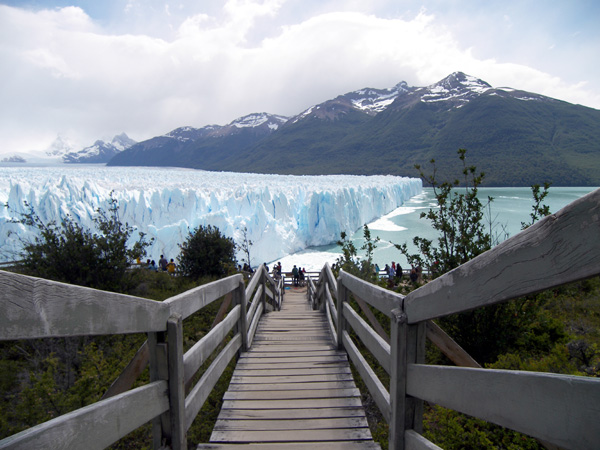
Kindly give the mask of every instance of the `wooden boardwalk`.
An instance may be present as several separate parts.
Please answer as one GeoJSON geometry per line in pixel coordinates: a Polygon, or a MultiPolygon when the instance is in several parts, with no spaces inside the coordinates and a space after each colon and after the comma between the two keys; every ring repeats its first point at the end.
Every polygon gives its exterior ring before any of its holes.
{"type": "Polygon", "coordinates": [[[338,352],[329,333],[324,313],[310,310],[304,289],[295,289],[286,293],[281,311],[269,313],[262,318],[250,350],[239,359],[209,444],[201,444],[198,449],[233,449],[245,444],[254,448],[317,449],[380,449],[379,445],[373,442],[358,390],[355,386],[345,352],[338,352]]]}

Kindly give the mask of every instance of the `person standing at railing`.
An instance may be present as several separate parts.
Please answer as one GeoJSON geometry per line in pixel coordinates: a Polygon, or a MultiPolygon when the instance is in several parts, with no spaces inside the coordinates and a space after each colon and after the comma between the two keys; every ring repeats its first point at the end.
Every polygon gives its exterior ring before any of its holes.
{"type": "Polygon", "coordinates": [[[159,266],[162,271],[167,271],[168,260],[163,256],[162,254],[159,260],[159,266]]]}
{"type": "Polygon", "coordinates": [[[294,286],[298,286],[299,284],[299,273],[298,269],[296,265],[294,265],[292,271],[293,280],[293,284],[294,286]]]}

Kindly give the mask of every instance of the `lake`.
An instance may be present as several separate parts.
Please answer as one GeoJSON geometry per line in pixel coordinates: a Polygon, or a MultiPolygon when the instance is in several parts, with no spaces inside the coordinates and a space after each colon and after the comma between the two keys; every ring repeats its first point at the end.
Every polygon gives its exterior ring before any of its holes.
{"type": "MultiPolygon", "coordinates": [[[[373,239],[377,237],[381,238],[374,253],[374,261],[382,268],[393,261],[398,262],[405,268],[410,268],[408,262],[393,245],[406,243],[412,252],[416,252],[416,248],[412,243],[413,237],[418,236],[436,240],[437,232],[431,228],[428,220],[420,218],[420,213],[436,207],[435,199],[432,188],[424,188],[423,193],[412,198],[401,207],[368,225],[373,239]]],[[[516,235],[521,229],[521,223],[530,221],[529,215],[532,211],[533,199],[531,188],[514,188],[479,188],[479,198],[486,202],[489,196],[495,198],[489,207],[494,228],[492,232],[494,236],[504,236],[505,232],[510,236],[516,235]]],[[[333,263],[340,255],[340,246],[334,245],[315,247],[281,259],[284,270],[291,269],[294,264],[312,271],[320,270],[326,262],[333,263]]],[[[596,189],[592,187],[551,187],[548,195],[543,203],[549,206],[552,213],[556,212],[573,201],[596,189]]],[[[364,243],[363,230],[361,228],[351,237],[358,250],[364,243]]],[[[359,250],[359,256],[364,256],[364,252],[359,250]]],[[[489,223],[489,214],[485,223],[489,223]]]]}

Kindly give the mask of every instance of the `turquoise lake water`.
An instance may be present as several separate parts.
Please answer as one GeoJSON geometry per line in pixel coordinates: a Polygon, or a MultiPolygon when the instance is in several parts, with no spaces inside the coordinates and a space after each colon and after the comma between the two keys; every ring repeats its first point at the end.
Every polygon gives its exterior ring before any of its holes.
{"type": "MultiPolygon", "coordinates": [[[[368,224],[372,238],[379,237],[373,260],[382,268],[393,261],[398,262],[405,268],[409,267],[408,262],[393,245],[407,243],[412,252],[417,252],[412,243],[413,236],[419,236],[436,240],[437,234],[430,226],[426,219],[420,219],[420,213],[436,207],[435,199],[432,188],[424,188],[424,192],[408,201],[401,207],[380,219],[368,224]]],[[[490,206],[493,227],[492,234],[504,241],[506,232],[510,237],[521,231],[521,222],[529,222],[533,203],[533,197],[530,188],[479,188],[479,197],[483,202],[489,196],[494,198],[490,206]]],[[[284,269],[295,264],[310,270],[319,270],[325,262],[333,263],[340,254],[338,245],[329,245],[310,249],[281,259],[284,269]]],[[[549,206],[553,214],[573,201],[596,189],[591,187],[551,187],[548,195],[543,203],[549,206]]],[[[352,239],[358,250],[364,242],[362,229],[353,234],[352,239]]],[[[359,249],[359,257],[365,254],[359,249]]]]}

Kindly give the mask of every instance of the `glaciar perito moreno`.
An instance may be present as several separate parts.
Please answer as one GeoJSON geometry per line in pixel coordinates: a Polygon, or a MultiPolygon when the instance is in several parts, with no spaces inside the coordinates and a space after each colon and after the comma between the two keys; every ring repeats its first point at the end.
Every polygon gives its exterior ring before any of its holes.
{"type": "MultiPolygon", "coordinates": [[[[3,207],[0,217],[0,259],[10,261],[18,257],[20,239],[32,238],[32,230],[18,224],[10,223],[10,218],[18,218],[25,200],[32,205],[42,220],[59,222],[68,213],[84,226],[92,228],[94,215],[99,207],[106,209],[111,191],[119,202],[121,220],[156,239],[148,251],[148,257],[157,260],[162,253],[168,258],[178,258],[179,248],[191,230],[200,225],[218,226],[222,234],[233,238],[237,244],[242,243],[242,228],[247,227],[253,266],[297,252],[308,247],[329,244],[339,239],[341,230],[352,233],[370,221],[388,213],[422,191],[421,179],[390,176],[290,176],[212,172],[185,169],[97,167],[0,167],[0,203],[3,207]]],[[[244,256],[238,252],[238,260],[244,256]]]]}

